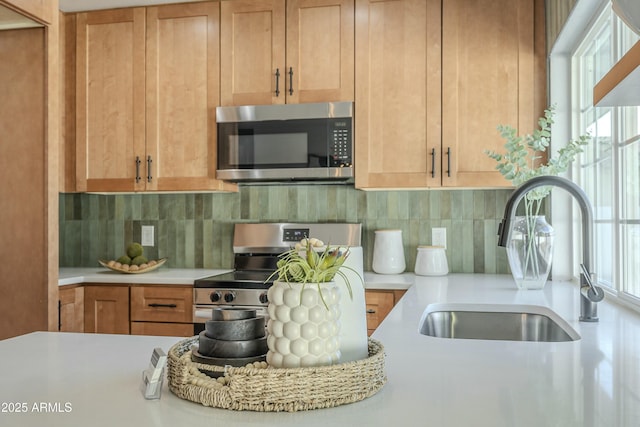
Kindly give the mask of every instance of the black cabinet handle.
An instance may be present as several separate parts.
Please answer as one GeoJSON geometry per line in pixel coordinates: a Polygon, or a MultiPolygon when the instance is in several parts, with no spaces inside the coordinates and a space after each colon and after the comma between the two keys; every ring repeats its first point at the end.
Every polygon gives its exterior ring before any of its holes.
{"type": "Polygon", "coordinates": [[[62,326],[61,319],[61,310],[62,304],[60,299],[58,302],[58,330],[60,331],[62,326]]]}
{"type": "Polygon", "coordinates": [[[168,304],[155,303],[151,303],[147,306],[154,308],[160,307],[171,308],[176,308],[177,306],[177,304],[172,304],[174,303],[168,304]]]}
{"type": "Polygon", "coordinates": [[[147,159],[147,182],[149,182],[149,184],[152,180],[152,175],[151,170],[152,160],[151,156],[148,156],[147,159]]]}
{"type": "Polygon", "coordinates": [[[374,314],[377,312],[373,309],[368,309],[366,310],[367,314],[374,314]]]}
{"type": "Polygon", "coordinates": [[[140,156],[136,156],[135,162],[136,166],[136,174],[135,181],[137,184],[140,180],[141,179],[140,174],[140,165],[141,161],[139,157],[140,156]]]}
{"type": "Polygon", "coordinates": [[[292,67],[290,67],[289,74],[289,95],[293,95],[293,72],[292,67]]]}
{"type": "Polygon", "coordinates": [[[450,177],[451,177],[451,161],[450,163],[451,157],[451,151],[449,146],[447,149],[447,176],[450,177]]]}
{"type": "Polygon", "coordinates": [[[435,148],[432,148],[431,153],[431,170],[432,168],[431,174],[432,178],[435,178],[435,164],[436,152],[435,148]]]}
{"type": "Polygon", "coordinates": [[[277,68],[276,71],[275,75],[276,79],[276,84],[275,93],[276,97],[278,97],[280,92],[279,87],[279,81],[280,75],[279,68],[277,68]]]}

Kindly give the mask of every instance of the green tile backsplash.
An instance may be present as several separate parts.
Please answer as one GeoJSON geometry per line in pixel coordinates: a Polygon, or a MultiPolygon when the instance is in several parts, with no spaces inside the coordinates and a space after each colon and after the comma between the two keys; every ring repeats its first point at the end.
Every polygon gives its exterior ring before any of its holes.
{"type": "Polygon", "coordinates": [[[145,247],[145,253],[151,258],[169,257],[168,266],[176,268],[233,268],[232,245],[233,224],[237,222],[359,222],[363,224],[363,244],[365,252],[365,269],[370,271],[375,229],[402,229],[407,271],[413,271],[417,246],[431,243],[431,227],[447,227],[447,255],[451,272],[478,273],[509,273],[505,250],[496,246],[496,231],[510,190],[441,190],[364,192],[347,185],[269,185],[241,186],[238,193],[100,195],[79,193],[60,195],[60,267],[97,266],[96,259],[111,259],[123,254],[127,242],[140,241],[141,225],[155,225],[155,247],[145,247]]]}

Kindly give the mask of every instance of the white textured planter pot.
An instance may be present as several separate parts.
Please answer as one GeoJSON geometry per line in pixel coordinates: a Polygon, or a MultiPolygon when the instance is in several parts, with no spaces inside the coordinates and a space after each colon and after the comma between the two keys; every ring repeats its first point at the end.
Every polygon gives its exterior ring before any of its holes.
{"type": "Polygon", "coordinates": [[[302,284],[275,281],[268,291],[268,308],[269,320],[267,326],[268,338],[267,363],[274,367],[285,368],[331,365],[340,361],[340,345],[339,341],[340,323],[340,290],[334,282],[321,283],[320,287],[325,305],[318,291],[318,283],[307,283],[302,290],[302,284]]]}

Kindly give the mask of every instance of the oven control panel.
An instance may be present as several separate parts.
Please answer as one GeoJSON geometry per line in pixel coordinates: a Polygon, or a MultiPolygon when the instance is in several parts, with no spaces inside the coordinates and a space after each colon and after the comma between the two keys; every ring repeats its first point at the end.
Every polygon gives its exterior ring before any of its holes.
{"type": "Polygon", "coordinates": [[[282,242],[298,242],[304,238],[309,238],[309,228],[284,228],[283,231],[282,242]]]}
{"type": "Polygon", "coordinates": [[[194,303],[197,305],[221,305],[248,306],[266,306],[268,302],[266,289],[212,288],[194,288],[194,303]]]}

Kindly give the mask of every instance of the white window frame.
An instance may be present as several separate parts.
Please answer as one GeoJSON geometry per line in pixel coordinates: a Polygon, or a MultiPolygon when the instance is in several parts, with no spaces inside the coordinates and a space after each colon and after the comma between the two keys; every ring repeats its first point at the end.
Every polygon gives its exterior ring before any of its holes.
{"type": "MultiPolygon", "coordinates": [[[[576,116],[579,105],[573,94],[577,92],[578,82],[572,78],[573,69],[572,58],[591,28],[609,6],[609,0],[582,0],[576,3],[566,23],[553,46],[549,56],[549,103],[556,106],[556,122],[552,127],[551,151],[554,152],[570,139],[580,133],[572,118],[576,116]],[[554,140],[558,146],[554,146],[554,140]]],[[[553,224],[556,231],[556,248],[554,252],[554,262],[552,268],[552,279],[557,280],[578,280],[578,267],[581,261],[580,222],[580,214],[577,206],[565,192],[554,190],[551,197],[552,215],[553,224]]],[[[613,220],[614,248],[613,287],[608,289],[608,297],[624,304],[640,312],[640,299],[624,293],[621,282],[622,272],[622,263],[618,261],[621,254],[620,220],[619,215],[613,220]]],[[[619,169],[619,155],[613,155],[614,171],[619,169]]],[[[613,190],[619,195],[620,181],[616,176],[613,190]]],[[[614,107],[612,111],[614,123],[618,121],[614,107]]],[[[571,179],[575,174],[570,173],[566,176],[571,179]]],[[[615,143],[614,150],[619,150],[615,143]]],[[[617,196],[615,203],[620,203],[617,196]]],[[[615,206],[617,213],[620,206],[615,206]]],[[[614,132],[613,139],[618,138],[614,132]]]]}

